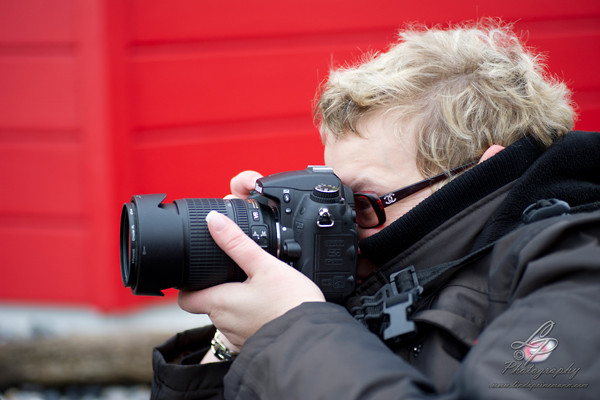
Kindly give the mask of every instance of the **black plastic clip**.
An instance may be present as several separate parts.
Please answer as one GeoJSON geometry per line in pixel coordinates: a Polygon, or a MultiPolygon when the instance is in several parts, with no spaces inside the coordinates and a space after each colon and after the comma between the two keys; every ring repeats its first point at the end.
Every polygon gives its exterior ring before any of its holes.
{"type": "Polygon", "coordinates": [[[539,200],[527,207],[522,214],[522,221],[525,223],[529,223],[552,217],[564,214],[569,212],[571,208],[567,202],[554,198],[550,199],[545,199],[539,200]]]}
{"type": "Polygon", "coordinates": [[[399,339],[414,334],[416,331],[415,323],[407,318],[413,313],[413,306],[423,291],[423,287],[419,283],[414,266],[410,266],[391,275],[390,280],[393,294],[384,300],[383,305],[383,313],[387,315],[387,323],[383,331],[383,340],[399,339]]]}

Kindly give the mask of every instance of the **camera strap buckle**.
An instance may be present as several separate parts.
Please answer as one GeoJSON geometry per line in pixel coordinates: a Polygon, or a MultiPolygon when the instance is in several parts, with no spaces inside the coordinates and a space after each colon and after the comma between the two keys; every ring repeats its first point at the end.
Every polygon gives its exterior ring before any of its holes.
{"type": "Polygon", "coordinates": [[[385,340],[400,339],[411,335],[417,331],[414,322],[408,319],[424,288],[419,283],[414,266],[411,266],[390,275],[390,282],[380,288],[375,295],[361,297],[362,306],[357,306],[352,310],[354,317],[385,340]]]}
{"type": "Polygon", "coordinates": [[[384,302],[384,312],[389,318],[388,323],[383,332],[383,339],[386,340],[403,337],[416,331],[415,324],[408,319],[413,310],[413,306],[423,292],[423,288],[419,283],[414,265],[390,275],[393,296],[386,302],[384,302]]]}

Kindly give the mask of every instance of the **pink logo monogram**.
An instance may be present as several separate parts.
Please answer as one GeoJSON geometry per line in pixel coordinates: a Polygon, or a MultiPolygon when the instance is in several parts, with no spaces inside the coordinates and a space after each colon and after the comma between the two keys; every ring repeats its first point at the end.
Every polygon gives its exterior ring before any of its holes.
{"type": "Polygon", "coordinates": [[[515,341],[511,344],[511,348],[515,350],[514,355],[514,359],[518,361],[525,361],[525,365],[531,362],[534,363],[545,361],[556,348],[558,345],[558,340],[548,336],[555,324],[553,321],[548,321],[543,324],[525,341],[515,341]]]}

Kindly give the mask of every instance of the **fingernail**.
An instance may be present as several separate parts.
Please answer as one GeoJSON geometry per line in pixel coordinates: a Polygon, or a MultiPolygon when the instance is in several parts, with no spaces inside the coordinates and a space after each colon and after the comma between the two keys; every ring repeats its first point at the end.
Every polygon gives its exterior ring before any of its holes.
{"type": "Polygon", "coordinates": [[[207,214],[206,219],[207,222],[214,230],[219,231],[223,229],[226,225],[226,223],[225,216],[214,210],[212,210],[207,214]]]}

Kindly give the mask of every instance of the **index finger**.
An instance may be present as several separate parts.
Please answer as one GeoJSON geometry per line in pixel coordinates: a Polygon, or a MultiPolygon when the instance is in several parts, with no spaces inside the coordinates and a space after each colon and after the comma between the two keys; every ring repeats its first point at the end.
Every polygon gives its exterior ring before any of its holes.
{"type": "Polygon", "coordinates": [[[258,244],[242,231],[238,225],[226,216],[216,211],[211,211],[207,214],[206,219],[209,231],[214,241],[246,274],[250,279],[260,268],[264,268],[266,263],[275,258],[262,249],[258,244]]]}
{"type": "Polygon", "coordinates": [[[256,171],[248,170],[240,173],[230,180],[230,186],[231,192],[235,197],[246,199],[255,186],[256,180],[262,177],[262,174],[256,171]]]}

